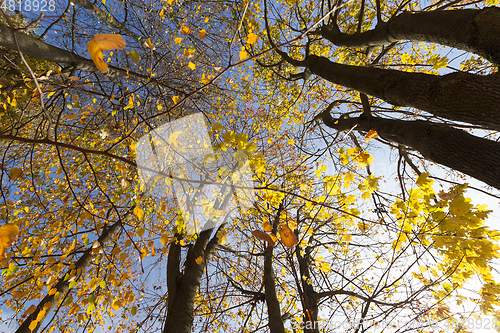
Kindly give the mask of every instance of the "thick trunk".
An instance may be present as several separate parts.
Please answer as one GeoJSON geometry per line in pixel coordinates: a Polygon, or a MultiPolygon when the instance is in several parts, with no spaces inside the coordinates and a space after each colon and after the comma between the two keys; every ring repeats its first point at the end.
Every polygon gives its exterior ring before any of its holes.
{"type": "Polygon", "coordinates": [[[459,72],[449,74],[441,76],[419,73],[404,72],[395,70],[345,65],[332,62],[325,57],[309,56],[305,61],[291,62],[301,66],[306,66],[315,74],[331,82],[384,100],[394,105],[417,108],[446,119],[479,125],[487,129],[500,130],[500,122],[498,101],[500,100],[500,74],[496,73],[486,76],[482,76],[459,72]]]}
{"type": "Polygon", "coordinates": [[[372,46],[378,46],[401,40],[406,40],[436,43],[478,54],[496,65],[500,64],[500,8],[494,7],[489,7],[482,9],[445,10],[416,13],[405,12],[395,17],[386,23],[382,23],[372,30],[360,33],[351,34],[341,33],[336,27],[328,26],[322,27],[319,32],[322,36],[338,46],[355,47],[361,48],[372,46]]]}
{"type": "Polygon", "coordinates": [[[284,325],[281,313],[280,307],[280,303],[277,297],[276,290],[275,281],[275,277],[272,265],[273,249],[275,249],[271,246],[268,246],[264,253],[264,281],[266,302],[268,310],[269,331],[272,333],[285,333],[284,325]]]}
{"type": "Polygon", "coordinates": [[[176,244],[170,246],[170,251],[167,266],[167,283],[169,295],[168,304],[168,311],[163,330],[163,333],[191,333],[194,317],[194,307],[195,299],[208,258],[214,251],[218,243],[219,239],[217,235],[208,242],[213,229],[202,231],[193,247],[188,252],[186,260],[184,273],[179,273],[180,246],[176,244]],[[201,256],[202,262],[199,264],[195,261],[201,256]]]}
{"type": "Polygon", "coordinates": [[[384,139],[410,147],[420,152],[423,157],[431,161],[461,172],[479,180],[500,190],[500,147],[500,143],[471,135],[462,130],[456,129],[443,124],[439,124],[422,121],[412,121],[394,120],[370,117],[365,117],[342,119],[338,119],[336,124],[329,114],[323,114],[323,120],[327,126],[339,130],[347,130],[358,124],[356,129],[368,131],[373,128],[384,139]]]}
{"type": "MultiPolygon", "coordinates": [[[[27,317],[15,333],[35,333],[38,331],[45,320],[51,312],[58,304],[59,299],[55,299],[54,295],[47,295],[38,305],[35,311],[27,317]],[[32,322],[36,320],[41,312],[40,317],[35,326],[30,329],[32,322]]],[[[78,280],[94,257],[93,251],[93,247],[91,246],[75,264],[75,268],[76,272],[75,276],[75,280],[78,280]]],[[[102,235],[101,235],[98,240],[102,247],[121,226],[121,221],[118,221],[103,231],[102,235]]],[[[69,291],[70,280],[65,279],[65,273],[59,280],[53,288],[56,288],[61,298],[69,291]]]]}

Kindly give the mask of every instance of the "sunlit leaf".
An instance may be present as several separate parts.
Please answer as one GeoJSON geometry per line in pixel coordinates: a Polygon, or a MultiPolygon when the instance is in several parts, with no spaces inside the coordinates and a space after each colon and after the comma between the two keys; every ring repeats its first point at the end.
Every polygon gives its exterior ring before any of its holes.
{"type": "Polygon", "coordinates": [[[118,34],[97,34],[87,43],[87,47],[90,55],[96,66],[101,72],[106,73],[107,71],[108,65],[103,59],[103,52],[108,51],[114,49],[123,49],[126,45],[124,40],[122,36],[118,34]]]}
{"type": "Polygon", "coordinates": [[[5,258],[5,252],[4,254],[5,249],[13,245],[14,245],[18,238],[19,233],[19,229],[17,225],[9,223],[1,226],[0,227],[0,258],[5,258]]]}
{"type": "Polygon", "coordinates": [[[295,246],[298,242],[298,238],[297,237],[288,226],[287,224],[284,224],[279,231],[280,236],[282,241],[285,246],[290,247],[290,248],[295,246]]]}
{"type": "Polygon", "coordinates": [[[263,231],[259,230],[255,230],[251,232],[253,236],[261,240],[268,242],[270,246],[274,246],[274,242],[270,235],[263,231]]]}

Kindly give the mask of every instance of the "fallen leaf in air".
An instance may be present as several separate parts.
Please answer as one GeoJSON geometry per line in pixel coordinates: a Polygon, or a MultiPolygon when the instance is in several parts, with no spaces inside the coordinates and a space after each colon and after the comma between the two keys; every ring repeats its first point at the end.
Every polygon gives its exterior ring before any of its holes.
{"type": "Polygon", "coordinates": [[[122,36],[118,34],[97,34],[88,42],[87,47],[90,55],[96,66],[101,72],[106,73],[107,71],[108,65],[103,59],[103,52],[115,49],[123,49],[126,45],[124,40],[122,36]]]}
{"type": "Polygon", "coordinates": [[[17,225],[9,223],[1,226],[0,227],[0,258],[4,258],[6,257],[4,252],[5,248],[12,246],[17,241],[19,233],[19,229],[17,225]]]}
{"type": "Polygon", "coordinates": [[[369,130],[369,131],[365,137],[365,142],[368,143],[372,138],[376,138],[378,137],[378,133],[374,130],[373,129],[369,130]]]}
{"type": "Polygon", "coordinates": [[[261,240],[268,242],[270,246],[274,246],[274,242],[271,236],[265,232],[260,230],[255,230],[251,232],[253,236],[261,240]]]}
{"type": "Polygon", "coordinates": [[[201,264],[203,260],[204,259],[200,256],[196,259],[195,260],[198,265],[202,265],[201,264]]]}
{"type": "Polygon", "coordinates": [[[287,224],[284,224],[280,230],[279,232],[281,237],[281,239],[284,245],[291,248],[291,247],[295,246],[298,242],[297,236],[296,236],[288,226],[287,224]]]}
{"type": "Polygon", "coordinates": [[[200,38],[200,39],[204,39],[207,33],[205,29],[201,30],[200,30],[198,34],[200,38]]]}

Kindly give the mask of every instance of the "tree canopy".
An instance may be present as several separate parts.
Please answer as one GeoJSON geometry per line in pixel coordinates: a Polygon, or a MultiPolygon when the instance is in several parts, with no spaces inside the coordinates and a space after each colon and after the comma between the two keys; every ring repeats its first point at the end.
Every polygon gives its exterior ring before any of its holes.
{"type": "Polygon", "coordinates": [[[478,200],[479,194],[499,201],[500,180],[499,106],[500,12],[497,1],[322,1],[318,0],[204,1],[51,0],[36,7],[26,1],[4,1],[0,21],[0,266],[0,330],[11,332],[296,332],[467,332],[476,329],[498,329],[500,294],[496,264],[500,255],[499,232],[490,228],[495,212],[478,200]],[[386,165],[381,172],[374,162],[386,165]]]}

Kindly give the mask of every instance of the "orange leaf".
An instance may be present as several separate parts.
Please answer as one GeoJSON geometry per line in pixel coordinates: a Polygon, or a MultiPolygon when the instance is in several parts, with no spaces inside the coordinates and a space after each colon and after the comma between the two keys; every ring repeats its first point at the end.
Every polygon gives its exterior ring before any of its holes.
{"type": "Polygon", "coordinates": [[[97,34],[88,42],[87,47],[90,55],[96,66],[101,72],[106,73],[108,67],[107,63],[103,59],[103,51],[107,51],[115,49],[123,49],[126,45],[124,40],[122,36],[117,34],[97,34]]]}
{"type": "Polygon", "coordinates": [[[8,223],[10,224],[5,224],[1,226],[0,227],[0,258],[5,258],[5,256],[4,249],[11,246],[17,241],[19,233],[19,229],[17,225],[8,223]]]}
{"type": "Polygon", "coordinates": [[[268,242],[270,246],[274,246],[274,242],[270,235],[263,231],[259,230],[255,230],[251,232],[253,236],[264,241],[268,242]]]}
{"type": "Polygon", "coordinates": [[[288,226],[287,224],[284,224],[280,230],[279,232],[281,237],[281,239],[284,245],[291,248],[291,247],[295,246],[298,242],[297,236],[296,236],[288,226]]]}
{"type": "Polygon", "coordinates": [[[369,130],[369,131],[365,137],[365,142],[367,143],[369,142],[371,138],[376,138],[378,137],[378,133],[374,130],[373,129],[369,130]]]}
{"type": "Polygon", "coordinates": [[[183,24],[181,30],[184,35],[189,35],[191,32],[191,28],[183,24]]]}

